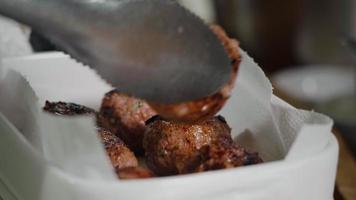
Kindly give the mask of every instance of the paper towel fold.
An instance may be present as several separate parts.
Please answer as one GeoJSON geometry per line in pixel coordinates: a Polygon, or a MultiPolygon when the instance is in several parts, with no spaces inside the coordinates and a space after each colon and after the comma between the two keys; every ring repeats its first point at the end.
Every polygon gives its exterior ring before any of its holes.
{"type": "MultiPolygon", "coordinates": [[[[54,165],[67,172],[73,175],[84,178],[112,180],[116,179],[110,163],[107,158],[97,134],[93,117],[66,117],[54,116],[43,112],[39,103],[38,99],[26,80],[17,72],[10,70],[0,84],[0,97],[1,101],[0,106],[1,113],[16,127],[35,148],[41,152],[46,159],[54,165]]],[[[51,90],[56,91],[56,86],[51,90]]]]}

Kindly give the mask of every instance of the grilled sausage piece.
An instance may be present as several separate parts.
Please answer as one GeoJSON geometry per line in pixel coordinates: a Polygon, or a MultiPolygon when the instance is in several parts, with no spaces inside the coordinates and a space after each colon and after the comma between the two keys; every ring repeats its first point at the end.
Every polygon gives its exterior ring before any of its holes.
{"type": "Polygon", "coordinates": [[[114,133],[122,139],[128,147],[136,153],[139,154],[143,153],[142,144],[143,135],[146,129],[145,121],[157,113],[144,101],[124,94],[116,90],[113,90],[105,95],[101,107],[98,118],[98,124],[114,133]]]}
{"type": "Polygon", "coordinates": [[[98,128],[98,133],[105,147],[107,154],[109,157],[114,168],[118,169],[122,169],[130,167],[137,167],[138,165],[138,161],[134,154],[123,142],[123,141],[111,132],[106,130],[102,128],[98,128]]]}
{"type": "Polygon", "coordinates": [[[230,134],[231,130],[223,117],[217,116],[206,120],[193,123],[188,123],[172,122],[166,121],[159,117],[154,117],[147,121],[148,130],[145,134],[143,143],[145,148],[146,162],[147,166],[157,175],[169,175],[190,173],[197,172],[220,169],[236,167],[244,165],[254,164],[262,162],[257,153],[251,153],[246,150],[234,142],[230,134]]]}
{"type": "Polygon", "coordinates": [[[232,90],[235,84],[238,68],[241,61],[241,56],[239,52],[239,45],[237,41],[229,38],[221,27],[215,25],[210,27],[212,30],[220,40],[226,51],[231,61],[231,73],[229,81],[216,93],[210,96],[200,99],[192,101],[180,103],[172,104],[166,104],[151,102],[149,102],[150,106],[159,113],[159,115],[166,119],[178,121],[182,121],[189,122],[200,120],[207,119],[214,116],[223,106],[230,96],[232,90]]]}
{"type": "MultiPolygon", "coordinates": [[[[171,175],[185,173],[192,168],[192,163],[196,163],[200,150],[203,147],[209,145],[214,141],[218,139],[232,141],[230,134],[230,128],[222,117],[214,117],[206,120],[193,123],[189,123],[172,122],[166,121],[158,117],[152,117],[147,123],[148,128],[145,134],[143,143],[145,151],[146,161],[147,166],[157,175],[171,175]]],[[[196,167],[199,164],[195,164],[196,167]]]]}

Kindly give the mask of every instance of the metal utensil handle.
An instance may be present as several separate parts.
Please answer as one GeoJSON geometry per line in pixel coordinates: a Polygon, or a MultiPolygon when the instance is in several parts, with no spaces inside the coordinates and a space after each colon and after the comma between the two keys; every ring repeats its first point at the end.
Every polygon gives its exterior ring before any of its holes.
{"type": "MultiPolygon", "coordinates": [[[[88,28],[92,18],[92,12],[90,12],[93,8],[98,9],[98,3],[80,0],[0,0],[0,14],[11,18],[28,25],[37,30],[52,33],[64,33],[68,31],[72,33],[76,31],[83,33],[83,28],[88,28]]],[[[103,7],[109,5],[106,3],[101,3],[103,7]]]]}
{"type": "Polygon", "coordinates": [[[59,12],[63,7],[63,5],[60,5],[59,1],[53,0],[41,1],[43,0],[0,0],[0,14],[6,16],[33,27],[38,28],[49,25],[54,24],[59,18],[68,17],[59,12]]]}

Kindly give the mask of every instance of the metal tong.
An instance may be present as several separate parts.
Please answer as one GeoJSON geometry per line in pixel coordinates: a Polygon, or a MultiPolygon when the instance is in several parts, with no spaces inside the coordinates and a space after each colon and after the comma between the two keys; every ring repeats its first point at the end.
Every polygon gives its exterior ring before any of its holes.
{"type": "Polygon", "coordinates": [[[95,69],[103,78],[123,92],[154,102],[173,103],[192,100],[207,96],[217,91],[228,79],[231,70],[229,60],[225,51],[219,40],[201,20],[174,1],[170,0],[0,0],[0,14],[12,18],[30,26],[34,29],[42,33],[63,50],[77,60],[95,69]]]}

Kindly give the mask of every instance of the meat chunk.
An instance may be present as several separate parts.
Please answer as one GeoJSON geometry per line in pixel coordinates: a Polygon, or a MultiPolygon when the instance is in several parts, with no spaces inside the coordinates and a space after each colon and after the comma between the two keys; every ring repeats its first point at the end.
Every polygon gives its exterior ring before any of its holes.
{"type": "Polygon", "coordinates": [[[141,154],[143,150],[142,147],[142,143],[143,135],[146,129],[145,121],[157,113],[144,101],[124,94],[116,90],[113,90],[105,95],[104,99],[103,99],[98,119],[98,124],[114,133],[122,139],[129,147],[133,151],[138,154],[141,154]]]}
{"type": "Polygon", "coordinates": [[[99,127],[98,132],[103,144],[104,144],[107,154],[110,159],[113,166],[115,168],[120,170],[121,169],[132,167],[137,167],[138,165],[138,161],[133,152],[125,145],[121,139],[111,132],[101,128],[100,129],[99,127]]]}
{"type": "Polygon", "coordinates": [[[235,84],[238,68],[241,60],[241,56],[239,52],[239,45],[237,41],[229,38],[221,27],[214,25],[216,26],[211,26],[212,31],[214,32],[224,46],[227,53],[231,61],[231,73],[229,81],[216,93],[210,96],[200,99],[192,101],[180,103],[172,104],[166,104],[151,102],[149,102],[150,106],[158,112],[160,116],[166,119],[180,121],[188,121],[188,122],[206,119],[214,116],[223,106],[230,96],[232,90],[235,84]]]}
{"type": "Polygon", "coordinates": [[[186,173],[191,167],[192,163],[196,163],[197,155],[199,155],[200,149],[205,146],[209,145],[214,141],[218,139],[232,141],[230,134],[230,128],[222,117],[214,117],[206,120],[193,123],[188,123],[172,122],[166,121],[156,116],[147,121],[148,129],[145,134],[143,144],[145,150],[146,162],[147,166],[157,175],[172,175],[182,173],[186,173]]]}
{"type": "Polygon", "coordinates": [[[210,145],[204,146],[206,147],[201,148],[195,160],[192,164],[188,170],[188,172],[198,172],[230,168],[261,163],[264,161],[258,156],[258,153],[253,153],[248,151],[239,145],[233,142],[227,141],[222,141],[218,140],[210,145]]]}
{"type": "Polygon", "coordinates": [[[154,174],[150,171],[147,169],[140,167],[128,167],[130,168],[118,169],[116,170],[117,176],[121,179],[139,179],[150,178],[154,177],[154,174]]]}
{"type": "Polygon", "coordinates": [[[228,168],[260,163],[262,159],[258,157],[258,153],[250,153],[239,145],[234,142],[230,134],[231,130],[223,117],[219,116],[193,123],[170,122],[162,119],[156,116],[147,121],[148,129],[144,137],[144,145],[147,165],[155,174],[162,175],[169,175],[189,173],[228,168]]]}
{"type": "Polygon", "coordinates": [[[73,103],[69,103],[58,101],[60,102],[52,102],[46,101],[44,106],[43,109],[48,112],[51,113],[58,115],[77,115],[90,114],[94,114],[95,112],[93,109],[80,105],[73,103]]]}

